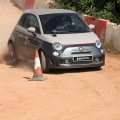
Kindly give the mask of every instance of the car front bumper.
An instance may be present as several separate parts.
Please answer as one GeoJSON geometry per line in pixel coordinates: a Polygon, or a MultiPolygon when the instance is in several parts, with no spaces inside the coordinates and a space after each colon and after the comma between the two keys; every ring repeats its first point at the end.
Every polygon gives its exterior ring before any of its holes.
{"type": "Polygon", "coordinates": [[[105,55],[102,55],[98,56],[93,56],[93,59],[89,61],[88,59],[87,61],[85,60],[75,62],[73,59],[73,57],[62,57],[56,58],[58,57],[54,58],[49,58],[48,61],[48,66],[50,69],[57,68],[63,69],[76,68],[81,68],[96,67],[100,67],[104,65],[105,65],[105,55]]]}

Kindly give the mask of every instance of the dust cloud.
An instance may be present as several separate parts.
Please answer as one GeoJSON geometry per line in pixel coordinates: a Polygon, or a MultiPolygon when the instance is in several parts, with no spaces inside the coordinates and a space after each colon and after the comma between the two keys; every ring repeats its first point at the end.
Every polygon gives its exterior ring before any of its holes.
{"type": "Polygon", "coordinates": [[[0,37],[0,63],[3,63],[4,61],[4,59],[7,55],[8,50],[7,49],[7,36],[3,36],[3,34],[1,34],[0,37]],[[2,35],[2,36],[1,37],[1,35],[2,35]]]}
{"type": "MultiPolygon", "coordinates": [[[[23,11],[19,9],[13,4],[12,0],[0,0],[0,63],[5,64],[7,64],[7,60],[8,50],[7,46],[8,40],[12,32],[20,17],[23,12],[23,11]]],[[[31,63],[23,61],[19,61],[19,65],[18,63],[15,67],[21,68],[25,70],[33,71],[33,63],[31,63]]]]}
{"type": "Polygon", "coordinates": [[[8,50],[7,49],[7,43],[10,36],[16,24],[22,13],[22,11],[18,9],[18,8],[13,5],[13,3],[9,0],[0,0],[0,63],[3,62],[5,62],[4,58],[7,54],[8,50]]]}
{"type": "Polygon", "coordinates": [[[4,58],[7,54],[8,50],[7,49],[7,43],[9,36],[10,38],[11,31],[11,27],[10,27],[7,19],[2,15],[2,17],[0,16],[1,21],[0,24],[1,28],[0,26],[0,62],[4,62],[4,58]]]}

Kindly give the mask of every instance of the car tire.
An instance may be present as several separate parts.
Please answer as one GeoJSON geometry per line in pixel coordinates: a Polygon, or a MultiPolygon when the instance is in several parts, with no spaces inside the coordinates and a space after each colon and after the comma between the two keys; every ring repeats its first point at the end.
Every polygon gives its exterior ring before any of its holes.
{"type": "Polygon", "coordinates": [[[9,43],[8,46],[8,64],[12,65],[16,65],[18,62],[16,55],[15,49],[13,44],[11,43],[9,43]]]}
{"type": "Polygon", "coordinates": [[[49,72],[49,70],[47,62],[47,57],[46,57],[44,52],[42,50],[40,53],[40,58],[42,70],[42,72],[47,73],[49,72]]]}

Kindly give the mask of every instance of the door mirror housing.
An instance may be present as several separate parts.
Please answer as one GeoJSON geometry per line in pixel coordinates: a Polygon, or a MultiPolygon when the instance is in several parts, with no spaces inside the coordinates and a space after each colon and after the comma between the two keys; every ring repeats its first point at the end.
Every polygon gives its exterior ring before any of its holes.
{"type": "Polygon", "coordinates": [[[35,34],[36,30],[34,27],[30,27],[26,29],[29,31],[27,32],[33,33],[33,34],[36,38],[36,32],[35,34]]]}
{"type": "Polygon", "coordinates": [[[89,24],[89,27],[91,30],[95,28],[95,25],[91,24],[89,24]]]}

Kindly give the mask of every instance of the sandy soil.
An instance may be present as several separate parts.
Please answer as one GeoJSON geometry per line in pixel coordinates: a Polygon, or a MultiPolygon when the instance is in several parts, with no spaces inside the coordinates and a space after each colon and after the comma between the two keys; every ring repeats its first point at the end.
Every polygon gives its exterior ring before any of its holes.
{"type": "MultiPolygon", "coordinates": [[[[81,69],[63,70],[53,71],[49,74],[45,74],[43,75],[49,79],[45,81],[28,81],[33,76],[33,72],[29,65],[26,66],[22,64],[17,67],[10,66],[5,64],[4,60],[0,59],[0,116],[0,120],[120,120],[120,56],[118,55],[106,54],[106,65],[102,69],[98,71],[94,69],[81,69]]],[[[9,36],[14,27],[22,12],[18,9],[8,0],[0,0],[0,54],[1,58],[2,58],[5,53],[6,49],[6,44],[9,36]]]]}
{"type": "Polygon", "coordinates": [[[12,1],[14,0],[0,0],[0,62],[4,60],[2,60],[3,56],[4,55],[5,55],[7,48],[6,50],[7,46],[7,42],[10,35],[20,16],[22,13],[22,11],[21,11],[15,7],[15,6],[12,1]]]}

